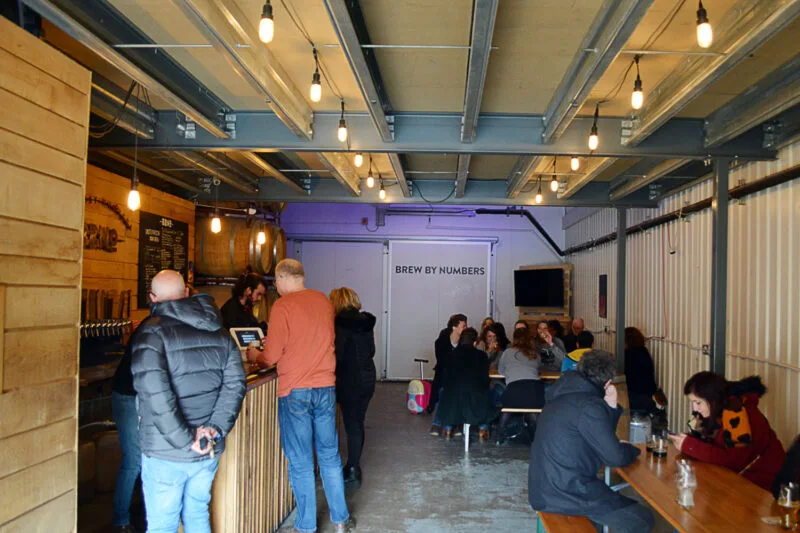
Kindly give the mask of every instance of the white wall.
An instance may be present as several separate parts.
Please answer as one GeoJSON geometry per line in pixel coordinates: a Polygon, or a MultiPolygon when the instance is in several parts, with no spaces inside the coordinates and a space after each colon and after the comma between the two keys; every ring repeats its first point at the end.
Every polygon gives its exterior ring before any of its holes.
{"type": "MultiPolygon", "coordinates": [[[[726,375],[731,380],[754,374],[761,375],[769,390],[761,406],[784,443],[788,445],[800,429],[800,275],[800,179],[745,198],[743,203],[729,207],[727,346],[726,375]]],[[[630,237],[627,246],[627,323],[640,328],[651,339],[649,346],[656,362],[658,380],[670,399],[670,422],[674,430],[682,427],[690,411],[682,393],[683,384],[694,372],[709,368],[709,359],[701,349],[710,342],[711,212],[707,210],[690,216],[687,221],[676,221],[630,237]]],[[[616,310],[615,291],[616,241],[569,257],[574,266],[575,314],[584,317],[589,328],[595,330],[614,326],[616,310]],[[604,273],[609,275],[609,319],[600,319],[597,314],[597,276],[604,273]]],[[[800,165],[800,142],[781,150],[777,161],[747,164],[731,171],[731,187],[800,165]]],[[[615,231],[615,212],[604,210],[566,229],[567,246],[574,246],[615,231]]],[[[629,226],[711,196],[711,184],[707,182],[663,200],[658,209],[630,211],[629,226]]],[[[613,335],[600,334],[597,345],[613,348],[613,335]]]]}

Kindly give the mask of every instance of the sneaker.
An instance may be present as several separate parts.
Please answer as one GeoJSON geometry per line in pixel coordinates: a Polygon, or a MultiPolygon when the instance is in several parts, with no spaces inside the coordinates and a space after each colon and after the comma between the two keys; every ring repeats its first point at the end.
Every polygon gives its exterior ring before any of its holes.
{"type": "Polygon", "coordinates": [[[454,437],[458,437],[463,436],[463,430],[459,427],[457,427],[457,428],[453,430],[453,435],[454,437]]]}
{"type": "Polygon", "coordinates": [[[441,435],[442,430],[442,426],[440,425],[432,425],[430,429],[430,434],[437,437],[441,435]]]}
{"type": "Polygon", "coordinates": [[[487,441],[489,440],[490,436],[489,430],[481,429],[479,431],[479,441],[487,441]]]}
{"type": "Polygon", "coordinates": [[[356,528],[356,522],[355,518],[351,516],[348,520],[343,523],[334,524],[334,531],[337,533],[348,533],[352,531],[356,528]]]}
{"type": "Polygon", "coordinates": [[[445,440],[450,440],[453,436],[453,430],[451,429],[445,429],[447,430],[443,430],[443,436],[445,440]]]}

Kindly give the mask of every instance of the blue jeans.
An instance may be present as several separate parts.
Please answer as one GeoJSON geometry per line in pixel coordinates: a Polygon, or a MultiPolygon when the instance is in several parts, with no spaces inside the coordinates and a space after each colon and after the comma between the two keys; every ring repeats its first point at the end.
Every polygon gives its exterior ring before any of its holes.
{"type": "Polygon", "coordinates": [[[148,457],[142,454],[142,479],[148,527],[147,533],[176,533],[182,521],[185,533],[211,533],[208,505],[211,499],[211,489],[218,465],[219,457],[193,462],[183,462],[169,461],[148,457]]]}
{"type": "Polygon", "coordinates": [[[312,532],[317,530],[316,507],[316,486],[314,472],[314,453],[315,449],[332,523],[345,523],[350,516],[346,502],[342,468],[338,445],[338,436],[336,428],[336,402],[335,387],[295,389],[287,396],[279,398],[278,410],[281,444],[288,463],[289,477],[297,505],[297,513],[294,526],[297,531],[312,532]]]}
{"type": "Polygon", "coordinates": [[[432,425],[438,426],[442,426],[439,410],[441,404],[441,400],[443,393],[443,387],[439,388],[438,396],[439,400],[436,405],[434,415],[434,419],[432,425]]]}
{"type": "Polygon", "coordinates": [[[139,420],[136,405],[136,396],[120,394],[112,391],[112,408],[113,418],[116,424],[122,454],[121,467],[117,478],[114,502],[113,524],[115,527],[130,525],[130,506],[135,484],[141,469],[141,454],[139,446],[139,420]]]}

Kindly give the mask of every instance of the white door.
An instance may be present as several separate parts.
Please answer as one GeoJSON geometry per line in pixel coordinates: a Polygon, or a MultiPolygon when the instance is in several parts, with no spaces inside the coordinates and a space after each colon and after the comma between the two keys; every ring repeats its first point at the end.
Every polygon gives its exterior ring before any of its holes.
{"type": "Polygon", "coordinates": [[[384,322],[384,301],[383,280],[384,276],[383,253],[384,245],[379,242],[353,243],[331,242],[317,242],[303,241],[298,259],[303,263],[306,275],[306,286],[320,291],[328,295],[332,289],[344,286],[351,288],[357,293],[362,304],[362,310],[367,311],[376,316],[375,337],[376,347],[375,364],[379,376],[383,375],[385,361],[384,322]]]}
{"type": "Polygon", "coordinates": [[[467,316],[469,325],[477,328],[483,319],[490,314],[490,264],[491,244],[485,242],[397,241],[390,243],[389,274],[388,360],[387,375],[389,379],[419,378],[419,364],[414,362],[415,358],[428,359],[429,363],[425,370],[426,377],[431,378],[435,360],[433,343],[451,315],[461,313],[467,316]]]}

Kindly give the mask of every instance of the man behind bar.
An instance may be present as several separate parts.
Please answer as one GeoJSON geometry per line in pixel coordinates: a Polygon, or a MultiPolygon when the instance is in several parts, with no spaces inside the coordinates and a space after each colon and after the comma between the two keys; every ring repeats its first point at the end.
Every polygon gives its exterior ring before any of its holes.
{"type": "Polygon", "coordinates": [[[336,416],[334,330],[334,307],[323,293],[305,288],[304,268],[300,262],[287,258],[276,265],[275,276],[276,289],[281,296],[271,310],[268,334],[263,352],[253,349],[248,350],[248,358],[268,366],[277,363],[278,383],[278,413],[282,446],[289,463],[289,475],[297,506],[294,530],[301,532],[317,531],[316,500],[316,488],[314,472],[314,454],[315,450],[335,532],[349,532],[355,527],[355,520],[350,517],[345,498],[344,482],[335,421],[336,416]]]}
{"type": "Polygon", "coordinates": [[[189,296],[180,273],[164,269],[153,278],[151,292],[151,317],[138,331],[132,351],[132,370],[140,419],[140,446],[142,453],[142,479],[149,533],[176,533],[182,520],[185,533],[211,533],[208,505],[220,455],[224,449],[224,438],[232,429],[240,411],[245,391],[245,376],[239,351],[227,331],[222,328],[220,313],[209,295],[189,296]]]}

